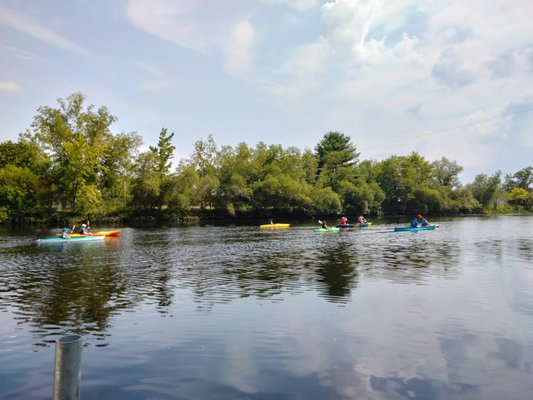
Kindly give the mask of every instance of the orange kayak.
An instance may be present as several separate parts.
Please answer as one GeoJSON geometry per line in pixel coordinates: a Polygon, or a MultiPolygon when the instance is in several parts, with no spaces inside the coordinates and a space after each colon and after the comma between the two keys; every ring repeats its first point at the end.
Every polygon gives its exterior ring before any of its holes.
{"type": "MultiPolygon", "coordinates": [[[[69,237],[74,237],[95,236],[119,236],[121,232],[121,230],[112,230],[110,231],[97,231],[86,234],[73,233],[69,234],[69,237]]],[[[61,233],[59,233],[55,236],[60,237],[61,237],[61,233]]]]}

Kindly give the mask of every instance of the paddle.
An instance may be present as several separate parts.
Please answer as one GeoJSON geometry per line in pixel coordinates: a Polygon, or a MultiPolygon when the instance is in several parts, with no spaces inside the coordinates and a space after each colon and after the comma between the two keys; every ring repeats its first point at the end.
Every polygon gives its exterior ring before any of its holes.
{"type": "Polygon", "coordinates": [[[73,233],[76,225],[73,225],[72,230],[71,228],[71,233],[73,233]]]}

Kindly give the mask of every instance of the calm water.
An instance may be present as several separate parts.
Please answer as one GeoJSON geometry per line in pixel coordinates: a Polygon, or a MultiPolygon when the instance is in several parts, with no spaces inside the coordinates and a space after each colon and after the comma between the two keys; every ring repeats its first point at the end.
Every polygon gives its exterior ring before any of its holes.
{"type": "Polygon", "coordinates": [[[533,399],[533,217],[501,217],[442,220],[440,230],[414,233],[390,233],[392,225],[377,225],[363,232],[315,233],[315,225],[296,225],[289,230],[264,232],[255,227],[200,227],[145,230],[124,228],[122,237],[101,242],[49,245],[37,245],[36,238],[52,234],[44,231],[0,231],[0,399],[51,399],[56,338],[70,331],[84,335],[81,399],[533,399]]]}

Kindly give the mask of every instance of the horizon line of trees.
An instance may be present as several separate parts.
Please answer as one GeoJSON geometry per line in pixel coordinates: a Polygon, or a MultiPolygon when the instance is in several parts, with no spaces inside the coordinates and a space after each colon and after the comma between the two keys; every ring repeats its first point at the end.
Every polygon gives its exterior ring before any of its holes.
{"type": "Polygon", "coordinates": [[[260,143],[254,147],[241,143],[235,146],[218,146],[210,134],[206,140],[198,140],[190,157],[181,160],[172,171],[172,161],[175,148],[171,143],[175,134],[162,127],[157,145],[141,153],[142,139],[136,132],[112,134],[111,126],[117,119],[104,107],[84,106],[85,96],[81,93],[73,93],[65,99],[58,99],[58,107],[43,106],[38,109],[30,128],[20,135],[18,142],[8,141],[0,143],[0,222],[17,221],[47,221],[69,217],[113,218],[119,219],[155,217],[160,220],[181,218],[193,215],[242,216],[294,216],[367,215],[444,214],[531,211],[533,206],[533,167],[528,166],[503,178],[500,170],[492,175],[478,174],[472,183],[462,185],[458,178],[463,169],[457,162],[444,158],[431,162],[415,152],[405,156],[393,155],[382,161],[359,160],[359,154],[350,137],[340,132],[327,132],[313,150],[260,143]]]}

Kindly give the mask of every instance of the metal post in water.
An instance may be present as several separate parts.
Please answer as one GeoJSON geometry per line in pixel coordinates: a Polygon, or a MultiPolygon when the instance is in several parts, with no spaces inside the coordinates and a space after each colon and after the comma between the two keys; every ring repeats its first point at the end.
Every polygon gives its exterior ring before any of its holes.
{"type": "Polygon", "coordinates": [[[60,337],[56,342],[54,380],[53,400],[79,400],[80,396],[81,364],[82,336],[73,334],[60,337]]]}

